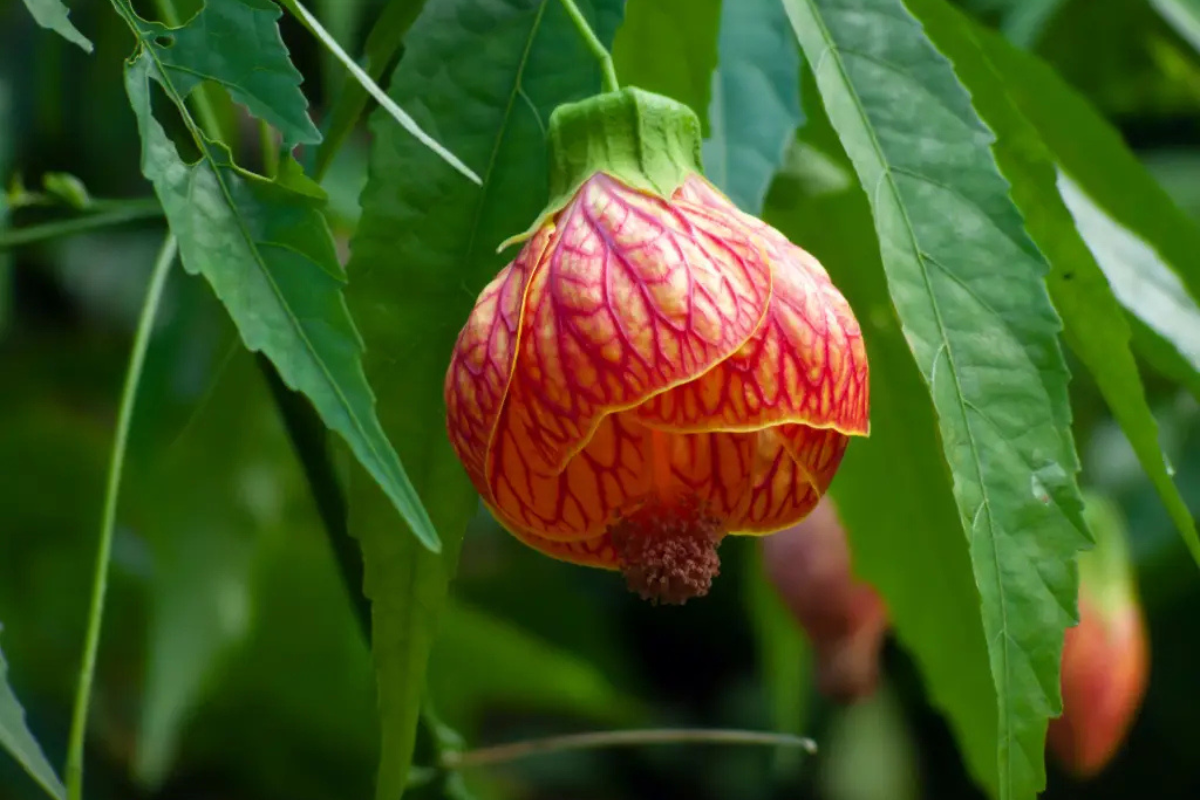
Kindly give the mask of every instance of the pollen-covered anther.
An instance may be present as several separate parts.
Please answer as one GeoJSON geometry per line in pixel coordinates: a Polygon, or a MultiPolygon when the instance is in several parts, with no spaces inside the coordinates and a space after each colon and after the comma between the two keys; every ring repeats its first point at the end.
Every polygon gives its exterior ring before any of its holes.
{"type": "Polygon", "coordinates": [[[725,533],[717,519],[706,514],[700,504],[688,501],[671,505],[654,498],[610,527],[609,534],[629,589],[654,603],[682,605],[689,599],[706,595],[721,567],[717,550],[725,533]]]}

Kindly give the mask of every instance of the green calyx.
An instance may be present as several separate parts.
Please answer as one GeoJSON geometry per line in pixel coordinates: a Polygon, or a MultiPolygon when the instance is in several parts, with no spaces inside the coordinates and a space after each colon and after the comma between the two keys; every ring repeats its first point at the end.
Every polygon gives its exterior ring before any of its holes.
{"type": "Polygon", "coordinates": [[[689,175],[701,172],[701,130],[699,120],[690,108],[672,99],[636,88],[630,87],[560,106],[552,113],[549,124],[550,182],[551,205],[572,195],[582,183],[597,172],[609,174],[636,188],[668,198],[689,175]]]}
{"type": "Polygon", "coordinates": [[[669,98],[633,87],[624,88],[559,106],[552,113],[549,123],[549,186],[551,200],[530,230],[506,241],[501,247],[526,238],[568,203],[585,181],[597,173],[603,172],[636,189],[668,199],[690,175],[701,173],[701,129],[699,119],[689,107],[669,98]]]}

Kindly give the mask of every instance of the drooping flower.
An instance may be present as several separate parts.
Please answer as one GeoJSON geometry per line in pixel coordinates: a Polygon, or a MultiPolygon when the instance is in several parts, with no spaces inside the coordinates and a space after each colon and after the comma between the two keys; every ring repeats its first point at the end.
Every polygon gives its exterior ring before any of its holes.
{"type": "Polygon", "coordinates": [[[444,386],[449,436],[471,479],[497,520],[522,541],[559,560],[623,570],[631,588],[652,599],[676,603],[705,593],[718,569],[717,546],[726,533],[771,533],[803,519],[827,490],[850,437],[868,431],[867,361],[859,327],[848,305],[817,260],[762,221],[741,212],[699,174],[699,124],[689,108],[637,89],[626,89],[557,108],[549,125],[552,202],[525,238],[520,254],[483,290],[457,342],[444,386]]]}

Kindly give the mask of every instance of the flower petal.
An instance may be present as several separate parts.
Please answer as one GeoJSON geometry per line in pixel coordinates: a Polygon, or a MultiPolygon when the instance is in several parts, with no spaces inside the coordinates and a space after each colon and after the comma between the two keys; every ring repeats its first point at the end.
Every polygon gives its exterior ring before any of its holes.
{"type": "Polygon", "coordinates": [[[692,179],[679,193],[696,200],[712,213],[726,217],[736,216],[761,239],[771,258],[773,272],[772,295],[763,325],[740,350],[701,377],[651,398],[638,409],[641,420],[652,426],[686,431],[716,428],[727,430],[752,430],[780,423],[801,423],[814,427],[831,427],[848,434],[866,434],[868,427],[868,375],[866,353],[858,323],[848,305],[817,260],[765,224],[740,212],[700,181],[692,179]]]}
{"type": "Polygon", "coordinates": [[[763,249],[697,207],[698,214],[678,210],[659,198],[636,191],[601,173],[588,180],[558,218],[558,231],[532,275],[524,312],[524,324],[509,389],[503,403],[487,465],[487,481],[497,502],[502,484],[507,483],[505,505],[544,506],[533,480],[506,480],[504,472],[514,468],[548,481],[565,469],[572,456],[584,447],[605,415],[635,406],[650,396],[695,378],[738,350],[758,328],[767,309],[771,288],[770,269],[763,249]]]}
{"type": "Polygon", "coordinates": [[[652,471],[648,464],[648,430],[626,415],[616,414],[604,417],[583,450],[570,459],[564,469],[555,473],[537,468],[523,456],[523,450],[514,438],[514,428],[499,428],[492,447],[491,492],[485,496],[501,524],[523,538],[531,535],[562,542],[588,539],[603,533],[618,515],[644,500],[650,492],[652,471]]]}
{"type": "Polygon", "coordinates": [[[513,535],[525,544],[555,559],[584,566],[596,567],[615,570],[620,568],[620,560],[607,532],[590,539],[571,541],[559,541],[538,536],[532,533],[513,530],[513,535]]]}
{"type": "Polygon", "coordinates": [[[537,233],[522,249],[515,260],[503,269],[482,292],[455,345],[444,387],[449,438],[477,490],[486,496],[488,492],[484,478],[486,454],[503,398],[510,381],[521,324],[521,314],[531,273],[550,241],[552,230],[546,229],[537,233]]]}
{"type": "Polygon", "coordinates": [[[833,429],[816,429],[801,425],[784,425],[758,432],[751,488],[740,511],[726,520],[731,533],[743,534],[770,533],[798,522],[810,513],[827,489],[839,465],[848,440],[845,435],[833,429]]]}

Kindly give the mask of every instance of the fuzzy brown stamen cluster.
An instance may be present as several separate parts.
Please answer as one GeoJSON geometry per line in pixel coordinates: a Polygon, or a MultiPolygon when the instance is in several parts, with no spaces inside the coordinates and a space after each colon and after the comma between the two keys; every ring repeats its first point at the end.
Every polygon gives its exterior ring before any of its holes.
{"type": "Polygon", "coordinates": [[[620,559],[620,565],[629,589],[655,604],[683,605],[689,599],[706,595],[720,570],[720,560],[717,550],[724,534],[718,520],[705,514],[698,506],[686,504],[681,507],[668,507],[653,500],[629,516],[618,521],[609,530],[611,540],[620,559]]]}

